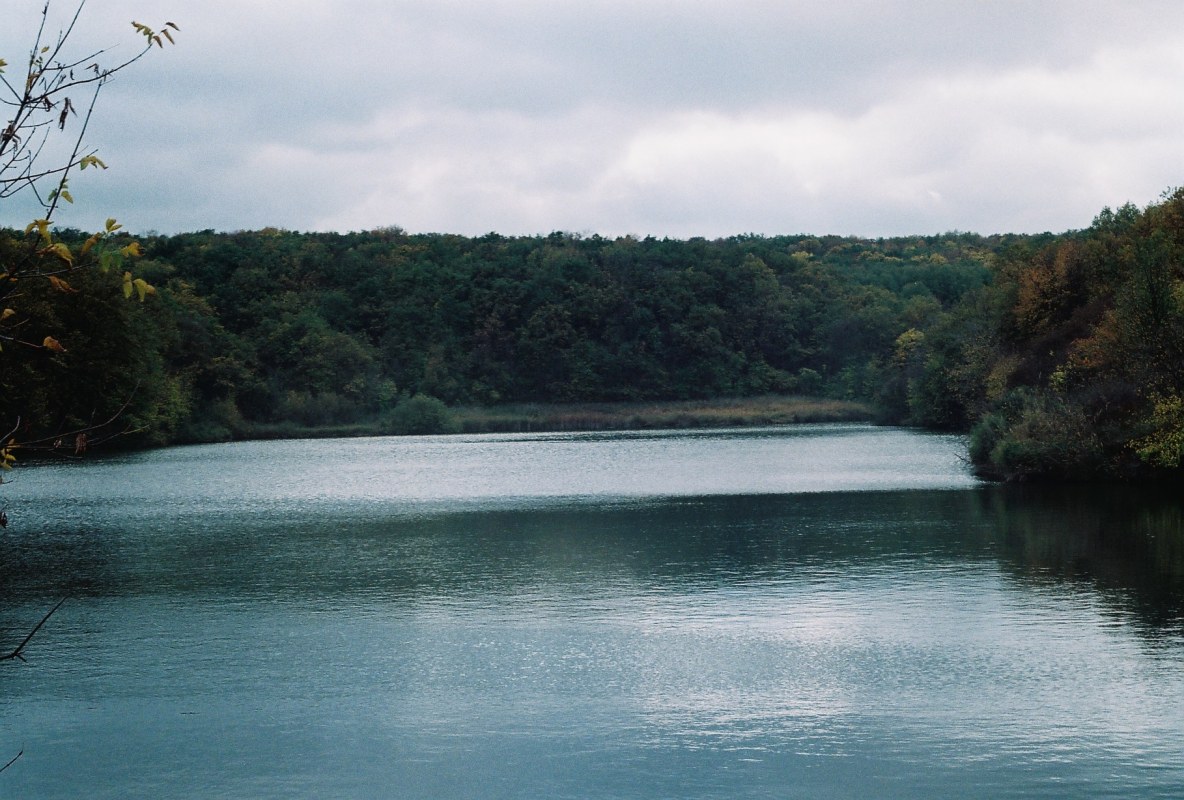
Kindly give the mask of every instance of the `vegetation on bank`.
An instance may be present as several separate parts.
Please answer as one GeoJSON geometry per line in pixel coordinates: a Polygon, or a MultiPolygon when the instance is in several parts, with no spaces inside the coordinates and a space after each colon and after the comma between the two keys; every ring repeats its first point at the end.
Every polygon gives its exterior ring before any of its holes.
{"type": "Polygon", "coordinates": [[[418,394],[397,406],[394,414],[343,425],[311,426],[288,422],[246,424],[233,439],[337,438],[391,435],[430,435],[437,434],[604,431],[701,428],[754,427],[806,423],[872,422],[877,412],[869,403],[797,396],[767,396],[752,398],[725,398],[689,401],[655,401],[640,403],[528,403],[449,407],[433,397],[418,394]]]}
{"type": "MultiPolygon", "coordinates": [[[[775,394],[865,402],[890,366],[893,341],[905,327],[953,307],[964,292],[987,281],[990,252],[1001,241],[967,234],[874,242],[838,237],[740,237],[712,242],[570,236],[469,238],[388,230],[352,234],[299,234],[273,230],[234,234],[205,233],[145,238],[138,269],[157,291],[145,304],[124,303],[115,276],[93,274],[85,294],[73,295],[64,353],[11,353],[13,369],[23,371],[3,397],[4,411],[19,409],[51,430],[72,421],[99,419],[119,403],[131,400],[122,418],[139,430],[135,444],[221,440],[280,430],[398,424],[413,398],[435,398],[451,408],[511,404],[682,401],[775,394]]],[[[51,327],[52,304],[30,308],[28,328],[51,327]]]]}
{"type": "MultiPolygon", "coordinates": [[[[106,418],[121,405],[135,445],[331,432],[335,434],[756,424],[874,415],[879,421],[970,433],[970,458],[983,474],[1008,479],[1180,478],[1184,451],[1184,195],[1175,191],[1147,209],[1104,210],[1088,229],[1063,234],[982,236],[965,233],[871,241],[849,237],[742,236],[714,241],[586,237],[561,233],[534,237],[411,235],[395,228],[343,235],[276,230],[144,237],[138,270],[157,292],[144,303],[125,303],[119,277],[98,272],[81,277],[83,292],[50,298],[52,285],[25,286],[23,326],[61,331],[62,351],[6,349],[0,414],[39,422],[41,435],[106,418]],[[856,406],[793,408],[802,395],[856,406]]],[[[0,235],[0,248],[18,246],[22,233],[0,235]]],[[[82,236],[61,230],[62,242],[82,236]]]]}
{"type": "Polygon", "coordinates": [[[469,406],[456,409],[453,416],[455,428],[465,432],[587,431],[744,427],[792,424],[871,421],[876,413],[868,403],[796,396],[761,396],[750,398],[729,398],[706,400],[632,403],[544,404],[521,404],[489,407],[469,406]]]}

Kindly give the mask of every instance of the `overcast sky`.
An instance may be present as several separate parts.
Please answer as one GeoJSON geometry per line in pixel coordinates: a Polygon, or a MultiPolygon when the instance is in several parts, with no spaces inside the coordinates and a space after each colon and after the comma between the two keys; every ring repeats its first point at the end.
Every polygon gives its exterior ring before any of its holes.
{"type": "MultiPolygon", "coordinates": [[[[179,24],[178,46],[154,53],[105,89],[89,139],[111,169],[80,175],[70,184],[77,203],[57,216],[58,223],[90,229],[115,215],[133,231],[239,230],[273,226],[296,230],[360,230],[393,225],[415,232],[532,234],[556,231],[684,237],[795,233],[889,236],[967,230],[981,233],[1059,231],[1086,226],[1103,206],[1145,205],[1184,180],[1184,2],[882,0],[450,0],[89,0],[78,42],[132,52],[138,43],[128,21],[179,24]]],[[[7,0],[0,55],[17,66],[30,44],[41,0],[7,0]]],[[[24,225],[31,212],[9,200],[0,211],[0,223],[24,225]]]]}

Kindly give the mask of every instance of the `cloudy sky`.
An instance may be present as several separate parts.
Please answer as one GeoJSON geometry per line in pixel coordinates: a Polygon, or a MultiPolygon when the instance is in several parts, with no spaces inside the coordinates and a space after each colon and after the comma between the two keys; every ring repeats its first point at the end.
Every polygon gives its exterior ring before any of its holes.
{"type": "MultiPolygon", "coordinates": [[[[111,169],[79,175],[71,185],[77,204],[58,215],[58,223],[93,229],[111,215],[138,231],[237,230],[274,226],[296,230],[361,230],[393,224],[414,232],[533,234],[555,231],[683,237],[807,232],[883,236],[965,230],[983,233],[1057,231],[1085,227],[1102,207],[1153,202],[1165,189],[1184,183],[1184,2],[882,0],[305,0],[89,0],[78,42],[135,52],[131,18],[156,26],[170,19],[181,27],[177,46],[152,55],[105,89],[89,139],[111,169]]],[[[16,65],[27,50],[42,0],[7,0],[0,55],[16,65]]],[[[0,210],[0,224],[25,224],[30,212],[10,199],[0,210]]]]}

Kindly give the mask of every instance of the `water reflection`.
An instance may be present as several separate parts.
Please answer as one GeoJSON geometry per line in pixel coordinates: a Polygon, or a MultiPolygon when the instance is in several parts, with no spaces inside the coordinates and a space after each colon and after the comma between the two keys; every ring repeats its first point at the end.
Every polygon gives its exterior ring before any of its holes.
{"type": "MultiPolygon", "coordinates": [[[[23,523],[0,535],[0,625],[16,636],[58,595],[74,598],[39,640],[33,668],[5,671],[0,706],[12,735],[46,760],[5,778],[13,794],[32,796],[377,796],[397,785],[404,796],[833,797],[1167,797],[1184,791],[1184,729],[1184,534],[1180,500],[1152,492],[979,486],[949,465],[947,440],[922,440],[926,469],[956,471],[935,480],[881,481],[879,491],[817,491],[821,473],[780,494],[762,474],[751,493],[695,493],[687,440],[630,437],[618,452],[611,437],[589,441],[608,462],[671,455],[667,490],[648,497],[617,491],[612,467],[591,469],[597,490],[456,500],[425,498],[426,484],[384,497],[373,487],[315,487],[307,499],[264,490],[275,475],[292,472],[291,446],[238,448],[189,494],[178,491],[173,469],[194,473],[196,450],[165,454],[159,484],[139,484],[132,504],[108,490],[155,463],[152,456],[113,461],[71,498],[32,486],[23,523]]],[[[556,468],[580,441],[535,437],[502,451],[481,440],[478,451],[508,452],[518,474],[556,468]],[[553,460],[518,464],[524,452],[553,460]]],[[[839,485],[855,457],[831,441],[811,441],[811,452],[839,485]]],[[[706,461],[722,446],[728,465],[743,460],[744,436],[691,437],[706,461]]],[[[432,439],[403,460],[462,457],[473,475],[472,450],[432,439]]],[[[789,444],[776,436],[757,436],[761,465],[789,444]]],[[[877,440],[883,463],[910,440],[894,436],[877,440]]],[[[837,437],[867,446],[866,430],[837,437]]]]}
{"type": "Polygon", "coordinates": [[[1132,487],[1070,487],[1001,487],[979,494],[983,501],[983,515],[992,524],[1001,547],[1001,562],[1018,578],[1034,586],[1050,583],[1074,585],[1117,609],[1130,613],[1137,622],[1152,629],[1184,632],[1184,502],[1176,492],[1132,487]]]}
{"type": "Polygon", "coordinates": [[[10,530],[0,541],[0,590],[6,598],[159,594],[308,599],[467,597],[667,592],[803,580],[823,589],[829,580],[843,580],[871,571],[890,576],[893,569],[995,563],[1016,579],[1032,585],[1071,584],[1154,628],[1178,629],[1184,616],[1184,517],[1179,499],[1150,491],[989,487],[973,491],[922,491],[693,498],[552,505],[533,510],[498,510],[377,518],[342,507],[328,519],[252,513],[147,528],[122,526],[118,519],[96,519],[51,531],[10,530]]]}

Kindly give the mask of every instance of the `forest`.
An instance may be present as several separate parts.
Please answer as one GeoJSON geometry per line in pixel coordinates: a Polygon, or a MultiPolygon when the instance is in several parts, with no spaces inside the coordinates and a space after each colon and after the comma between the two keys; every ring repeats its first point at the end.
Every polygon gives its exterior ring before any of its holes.
{"type": "MultiPolygon", "coordinates": [[[[136,289],[121,269],[76,271],[64,281],[26,280],[20,287],[20,340],[39,343],[52,330],[56,348],[4,344],[0,418],[25,420],[16,439],[41,439],[115,418],[123,447],[332,432],[427,433],[454,430],[451,413],[456,407],[525,403],[621,402],[796,395],[867,401],[879,422],[968,433],[969,457],[981,475],[1008,480],[1179,479],[1184,461],[1184,191],[1176,190],[1147,208],[1104,209],[1087,229],[1059,234],[985,236],[969,233],[871,240],[836,236],[737,236],[725,239],[606,238],[563,233],[529,237],[410,234],[396,227],[348,234],[272,230],[139,236],[111,232],[107,245],[135,254],[136,289]]],[[[0,230],[0,259],[17,259],[32,232],[0,230]]],[[[84,231],[58,230],[55,238],[77,250],[88,238],[84,231]]]]}

